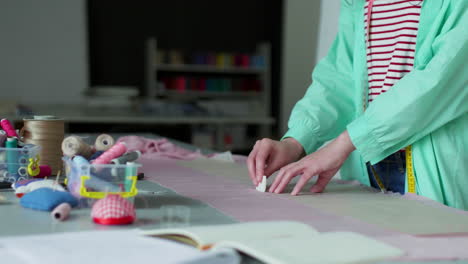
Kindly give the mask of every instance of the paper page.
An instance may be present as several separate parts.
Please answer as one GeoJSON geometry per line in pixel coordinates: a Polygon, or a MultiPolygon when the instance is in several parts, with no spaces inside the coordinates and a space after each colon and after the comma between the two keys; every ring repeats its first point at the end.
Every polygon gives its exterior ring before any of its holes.
{"type": "Polygon", "coordinates": [[[331,232],[312,236],[302,235],[294,237],[287,237],[278,239],[258,240],[245,240],[241,242],[223,241],[214,247],[220,247],[235,248],[266,263],[275,264],[286,264],[290,263],[301,264],[331,264],[338,263],[342,264],[361,263],[373,263],[380,260],[385,260],[403,255],[405,253],[399,249],[378,241],[361,235],[356,233],[346,232],[331,232]]]}
{"type": "Polygon", "coordinates": [[[8,250],[2,245],[0,243],[0,263],[15,264],[28,264],[28,263],[24,261],[19,257],[8,250]]]}
{"type": "Polygon", "coordinates": [[[221,225],[199,226],[179,228],[169,229],[159,229],[146,231],[142,231],[144,235],[159,236],[157,235],[177,234],[184,235],[191,238],[196,241],[199,247],[215,244],[217,242],[226,240],[231,241],[260,240],[274,240],[301,234],[306,234],[313,237],[319,233],[308,225],[299,222],[287,221],[273,221],[271,222],[253,222],[233,224],[221,225]]]}
{"type": "Polygon", "coordinates": [[[125,231],[95,231],[64,233],[49,235],[41,235],[17,237],[7,237],[0,239],[0,243],[9,254],[15,256],[21,260],[17,263],[38,264],[46,263],[49,264],[59,264],[106,263],[188,263],[192,264],[199,263],[209,263],[214,258],[220,258],[227,261],[225,263],[237,263],[230,261],[240,258],[233,250],[232,254],[227,251],[221,252],[222,254],[202,252],[192,247],[178,243],[162,239],[145,237],[135,230],[127,230],[125,231]]]}

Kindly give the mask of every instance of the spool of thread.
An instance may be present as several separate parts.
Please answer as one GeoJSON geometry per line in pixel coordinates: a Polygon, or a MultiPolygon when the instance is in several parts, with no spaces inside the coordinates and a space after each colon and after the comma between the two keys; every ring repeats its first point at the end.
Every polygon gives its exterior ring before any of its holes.
{"type": "Polygon", "coordinates": [[[55,116],[51,115],[35,115],[32,117],[36,120],[53,120],[58,119],[55,116]]]}
{"type": "Polygon", "coordinates": [[[71,210],[71,208],[70,204],[66,203],[62,203],[56,207],[55,208],[51,213],[52,218],[59,221],[63,221],[67,219],[71,210]]]}
{"type": "Polygon", "coordinates": [[[115,192],[119,191],[118,187],[112,184],[107,181],[100,179],[100,177],[93,177],[96,175],[90,169],[90,164],[87,159],[81,156],[75,156],[73,159],[74,166],[78,171],[74,172],[74,173],[68,181],[68,187],[71,193],[75,195],[75,196],[79,195],[79,191],[80,186],[79,184],[81,175],[91,175],[92,177],[86,181],[86,187],[98,191],[115,192]]]}
{"type": "Polygon", "coordinates": [[[46,165],[41,165],[39,166],[40,170],[38,175],[34,176],[34,178],[43,178],[48,177],[52,175],[52,170],[50,166],[46,165]]]}
{"type": "Polygon", "coordinates": [[[18,164],[23,165],[28,165],[29,161],[29,158],[26,156],[19,156],[18,160],[18,164]]]}
{"type": "Polygon", "coordinates": [[[67,186],[70,193],[76,197],[80,197],[80,186],[81,176],[83,172],[85,172],[89,171],[89,165],[90,165],[87,159],[81,156],[76,156],[72,158],[71,172],[67,174],[67,180],[68,178],[67,186]]]}
{"type": "Polygon", "coordinates": [[[125,191],[130,191],[133,183],[132,178],[133,176],[137,176],[137,167],[136,167],[134,162],[126,162],[125,175],[126,176],[124,182],[125,187],[125,191]]]}
{"type": "Polygon", "coordinates": [[[125,153],[127,149],[125,143],[123,142],[119,142],[106,151],[100,156],[91,163],[94,164],[108,164],[112,161],[111,160],[121,156],[125,153]]]}
{"type": "Polygon", "coordinates": [[[0,182],[5,181],[7,181],[8,177],[9,174],[7,169],[0,169],[0,182]]]}
{"type": "Polygon", "coordinates": [[[98,136],[95,142],[95,147],[96,151],[106,151],[112,147],[115,143],[115,141],[113,137],[107,134],[102,134],[98,136]]]}
{"type": "Polygon", "coordinates": [[[103,151],[96,151],[89,159],[90,161],[94,160],[100,156],[105,152],[103,151]]]}
{"type": "Polygon", "coordinates": [[[1,126],[6,133],[8,137],[14,137],[18,138],[18,135],[14,128],[8,119],[2,119],[0,122],[1,126]]]}
{"type": "Polygon", "coordinates": [[[89,166],[90,164],[86,158],[82,156],[76,155],[78,156],[74,156],[72,160],[75,166],[81,169],[82,168],[84,167],[82,166],[89,166]]]}
{"type": "Polygon", "coordinates": [[[6,163],[6,151],[0,151],[0,164],[2,163],[6,163]]]}
{"type": "Polygon", "coordinates": [[[5,134],[0,133],[0,147],[3,147],[5,142],[7,138],[7,135],[5,134]]]}
{"type": "Polygon", "coordinates": [[[78,155],[82,156],[86,158],[90,158],[93,152],[92,147],[83,141],[80,137],[76,136],[69,136],[63,140],[61,146],[62,151],[64,156],[72,157],[78,155]]]}
{"type": "Polygon", "coordinates": [[[18,170],[18,175],[22,177],[26,177],[28,175],[27,170],[27,168],[25,167],[19,167],[18,170]]]}
{"type": "Polygon", "coordinates": [[[61,146],[64,136],[64,120],[51,116],[37,116],[33,119],[24,119],[24,125],[21,132],[25,144],[33,144],[40,147],[39,154],[40,158],[39,165],[49,165],[52,170],[52,174],[57,174],[58,171],[62,169],[62,155],[61,146]]]}
{"type": "Polygon", "coordinates": [[[141,152],[139,151],[134,151],[126,153],[125,154],[117,158],[111,160],[111,163],[116,164],[124,164],[128,162],[132,162],[137,160],[141,155],[141,152]]]}
{"type": "Polygon", "coordinates": [[[15,180],[17,177],[17,173],[19,168],[18,163],[17,139],[18,138],[12,137],[10,138],[8,138],[6,144],[6,148],[10,149],[12,150],[6,150],[6,155],[7,169],[10,175],[16,175],[15,180]]]}

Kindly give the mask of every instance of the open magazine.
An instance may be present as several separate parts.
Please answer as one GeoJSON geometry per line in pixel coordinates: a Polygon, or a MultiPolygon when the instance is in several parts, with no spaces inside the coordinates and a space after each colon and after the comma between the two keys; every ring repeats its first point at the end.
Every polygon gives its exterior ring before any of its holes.
{"type": "Polygon", "coordinates": [[[308,225],[292,221],[273,221],[269,222],[254,222],[231,224],[174,228],[164,229],[146,230],[142,233],[147,236],[163,238],[191,245],[202,250],[212,250],[222,248],[232,248],[266,263],[278,264],[295,263],[371,263],[376,261],[389,259],[403,255],[401,250],[371,238],[352,232],[332,232],[320,233],[308,225]]]}

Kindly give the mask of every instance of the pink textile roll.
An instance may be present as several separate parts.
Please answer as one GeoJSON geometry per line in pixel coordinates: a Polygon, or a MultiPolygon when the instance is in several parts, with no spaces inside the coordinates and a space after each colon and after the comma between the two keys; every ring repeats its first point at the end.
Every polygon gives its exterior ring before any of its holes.
{"type": "Polygon", "coordinates": [[[68,218],[71,208],[70,204],[66,203],[62,203],[56,207],[51,213],[52,218],[57,220],[62,221],[68,218]]]}
{"type": "Polygon", "coordinates": [[[92,160],[92,164],[108,164],[110,163],[112,159],[122,156],[127,150],[126,144],[122,142],[118,142],[120,143],[117,143],[93,161],[92,160]]]}
{"type": "Polygon", "coordinates": [[[6,133],[8,137],[17,137],[18,139],[18,135],[16,131],[8,119],[2,119],[0,122],[1,126],[6,133]]]}
{"type": "Polygon", "coordinates": [[[50,166],[46,165],[40,165],[39,168],[40,166],[40,171],[38,175],[33,177],[40,178],[44,178],[52,175],[52,170],[50,166]]]}

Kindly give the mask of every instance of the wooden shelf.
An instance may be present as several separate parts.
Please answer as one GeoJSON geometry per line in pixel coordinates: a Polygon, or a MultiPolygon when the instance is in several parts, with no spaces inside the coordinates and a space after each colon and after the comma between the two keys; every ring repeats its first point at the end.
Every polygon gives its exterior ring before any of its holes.
{"type": "Polygon", "coordinates": [[[228,66],[224,67],[209,65],[201,65],[179,64],[159,64],[154,67],[158,71],[174,72],[197,73],[211,73],[234,74],[263,74],[266,70],[263,68],[258,68],[248,67],[250,68],[228,66]]]}
{"type": "MultiPolygon", "coordinates": [[[[220,150],[225,149],[224,137],[226,127],[230,125],[252,125],[257,138],[270,137],[275,120],[271,115],[271,81],[270,64],[271,48],[269,43],[258,43],[256,48],[255,55],[260,56],[264,59],[263,63],[257,66],[242,67],[238,66],[224,66],[197,64],[188,64],[182,60],[180,64],[157,63],[160,56],[156,38],[150,38],[145,41],[146,51],[145,59],[146,85],[145,94],[146,98],[160,100],[165,102],[190,101],[203,101],[208,99],[214,103],[218,100],[221,106],[216,106],[214,114],[230,109],[228,104],[224,110],[224,103],[239,102],[245,103],[248,108],[239,110],[247,110],[251,112],[242,117],[221,115],[217,117],[210,116],[190,115],[182,117],[157,117],[157,122],[166,123],[181,123],[197,125],[212,125],[216,131],[215,149],[220,150]],[[237,80],[249,80],[258,81],[260,88],[250,89],[244,92],[239,89],[222,91],[211,89],[204,91],[187,90],[183,91],[165,89],[163,85],[158,84],[164,79],[160,76],[170,78],[177,76],[191,78],[192,76],[213,79],[220,78],[228,81],[237,80]]],[[[156,122],[142,117],[136,117],[132,120],[156,122]]],[[[180,84],[178,87],[187,87],[180,84]]]]}
{"type": "MultiPolygon", "coordinates": [[[[31,105],[35,115],[54,115],[61,118],[68,123],[84,123],[107,124],[114,124],[118,123],[125,124],[190,124],[209,124],[213,125],[234,124],[256,124],[271,125],[275,123],[275,119],[271,117],[253,116],[201,116],[197,115],[189,116],[184,116],[176,115],[170,116],[166,115],[146,114],[138,111],[124,110],[119,111],[116,109],[113,110],[109,109],[89,108],[81,105],[54,105],[49,104],[45,105],[31,105]]],[[[13,122],[21,122],[25,116],[7,115],[3,117],[13,122]]]]}
{"type": "Polygon", "coordinates": [[[246,98],[259,96],[261,92],[239,92],[223,91],[225,92],[219,91],[183,91],[179,92],[175,91],[158,91],[157,96],[163,97],[167,97],[181,99],[186,99],[209,98],[231,98],[229,99],[238,98],[246,98]]]}

